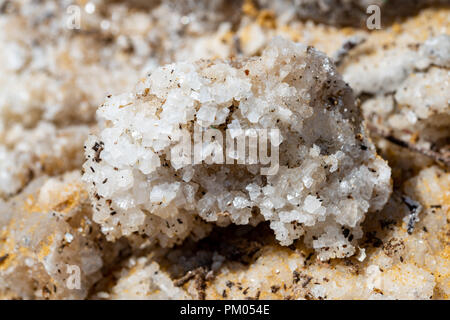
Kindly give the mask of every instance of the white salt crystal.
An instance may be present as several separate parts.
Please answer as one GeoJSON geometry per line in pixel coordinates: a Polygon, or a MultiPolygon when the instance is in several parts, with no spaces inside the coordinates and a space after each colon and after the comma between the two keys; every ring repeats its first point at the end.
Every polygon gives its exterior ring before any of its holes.
{"type": "MultiPolygon", "coordinates": [[[[339,76],[328,58],[314,49],[276,37],[258,58],[244,59],[231,63],[220,60],[176,63],[156,68],[134,92],[109,98],[98,110],[100,133],[90,137],[86,143],[87,160],[84,166],[84,180],[88,185],[92,200],[97,208],[93,217],[110,240],[125,236],[141,242],[140,234],[145,234],[147,245],[157,242],[165,247],[180,243],[191,234],[205,236],[211,229],[211,225],[248,224],[254,225],[267,219],[281,245],[289,245],[304,235],[305,243],[317,250],[319,259],[351,256],[355,251],[355,241],[362,236],[361,223],[368,211],[381,209],[391,192],[390,171],[386,163],[376,156],[372,143],[366,138],[360,112],[354,101],[352,91],[339,76]],[[196,142],[191,151],[199,160],[197,164],[175,160],[183,138],[181,130],[186,130],[192,142],[198,132],[205,136],[210,129],[218,130],[226,138],[225,127],[233,139],[244,133],[253,144],[247,148],[246,158],[224,144],[222,150],[219,138],[196,142]],[[255,145],[261,128],[270,130],[269,154],[277,157],[270,158],[277,170],[268,175],[262,175],[261,148],[255,145]],[[243,162],[236,164],[214,162],[215,157],[224,154],[243,162]],[[352,242],[342,235],[342,226],[349,228],[353,235],[352,242]],[[278,155],[273,151],[273,146],[280,146],[278,155]],[[249,154],[253,156],[252,163],[247,163],[249,154]],[[194,131],[194,121],[200,130],[194,131]],[[329,96],[337,103],[330,103],[329,96]]],[[[185,151],[188,160],[191,152],[185,151]]]]}

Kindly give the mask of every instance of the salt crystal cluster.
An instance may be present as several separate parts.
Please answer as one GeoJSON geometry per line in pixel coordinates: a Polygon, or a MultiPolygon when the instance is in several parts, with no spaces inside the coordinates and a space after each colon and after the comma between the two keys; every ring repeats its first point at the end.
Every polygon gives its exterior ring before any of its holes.
{"type": "MultiPolygon", "coordinates": [[[[211,222],[225,227],[231,223],[255,225],[264,220],[268,221],[281,245],[289,245],[302,236],[307,244],[317,250],[321,259],[350,256],[355,252],[354,242],[363,235],[360,226],[366,213],[381,209],[391,193],[390,169],[384,161],[377,157],[373,144],[366,138],[360,113],[354,101],[352,90],[344,83],[330,60],[316,49],[275,37],[259,57],[234,61],[201,61],[194,63],[175,63],[158,68],[138,85],[135,92],[108,98],[97,112],[102,127],[98,134],[90,136],[85,145],[87,161],[84,165],[84,180],[88,185],[94,205],[93,218],[111,241],[125,235],[141,244],[158,242],[163,246],[170,246],[192,235],[197,239],[208,233],[211,222]],[[260,174],[264,164],[248,164],[249,147],[243,164],[207,164],[208,153],[202,152],[202,163],[175,162],[174,152],[183,142],[183,131],[194,135],[196,127],[205,132],[212,128],[226,136],[226,130],[239,128],[248,135],[254,129],[279,130],[280,141],[270,139],[270,147],[279,149],[278,170],[269,175],[260,174]]],[[[217,150],[215,138],[203,141],[203,150],[217,150]]]]}
{"type": "Polygon", "coordinates": [[[450,125],[450,109],[449,105],[450,97],[450,36],[446,34],[439,34],[420,43],[412,43],[407,39],[387,48],[377,48],[374,54],[360,57],[356,62],[346,65],[343,69],[343,77],[358,94],[366,94],[362,107],[365,117],[374,124],[393,132],[399,137],[406,141],[410,140],[418,143],[429,149],[431,144],[439,149],[448,136],[448,129],[450,125]],[[366,77],[360,76],[363,71],[366,77]]]}
{"type": "MultiPolygon", "coordinates": [[[[212,49],[208,41],[214,37],[216,26],[231,15],[232,6],[223,1],[191,1],[187,2],[171,1],[113,1],[99,0],[87,1],[71,0],[57,1],[53,0],[31,1],[27,0],[7,1],[0,0],[0,40],[3,48],[0,52],[0,128],[0,198],[7,199],[21,191],[31,180],[44,174],[53,175],[81,167],[83,160],[82,144],[86,138],[89,126],[95,124],[95,110],[107,94],[131,90],[138,79],[161,63],[186,58],[192,51],[190,46],[195,47],[197,56],[203,57],[207,48],[212,56],[217,52],[228,52],[223,45],[212,49]]],[[[225,23],[220,34],[224,34],[230,30],[230,23],[225,23]]]]}

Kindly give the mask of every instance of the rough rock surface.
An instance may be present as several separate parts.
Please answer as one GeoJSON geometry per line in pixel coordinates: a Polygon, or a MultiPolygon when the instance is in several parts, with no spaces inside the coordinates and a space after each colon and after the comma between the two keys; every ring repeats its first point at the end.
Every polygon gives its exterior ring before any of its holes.
{"type": "Polygon", "coordinates": [[[80,173],[75,171],[56,178],[42,177],[34,181],[20,194],[7,203],[0,202],[1,215],[0,220],[0,292],[11,298],[34,299],[82,299],[86,297],[92,285],[103,277],[102,270],[106,270],[127,246],[123,241],[109,243],[101,233],[98,226],[92,221],[91,207],[88,198],[88,194],[81,181],[80,173]]]}

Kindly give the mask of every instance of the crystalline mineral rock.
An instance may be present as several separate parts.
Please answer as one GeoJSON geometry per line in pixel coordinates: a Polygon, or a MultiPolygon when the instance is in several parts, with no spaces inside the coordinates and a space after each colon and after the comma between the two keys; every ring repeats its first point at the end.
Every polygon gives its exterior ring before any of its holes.
{"type": "Polygon", "coordinates": [[[280,38],[274,38],[259,57],[232,61],[206,60],[190,63],[183,62],[166,65],[157,69],[139,83],[133,93],[109,97],[97,112],[102,124],[98,134],[90,136],[85,145],[87,160],[83,167],[84,175],[94,206],[93,218],[110,241],[125,236],[140,246],[156,243],[166,247],[181,243],[187,237],[200,238],[209,233],[212,224],[226,226],[230,224],[254,225],[267,220],[280,244],[289,245],[303,236],[305,244],[316,249],[321,260],[355,254],[356,240],[362,237],[361,223],[368,212],[379,210],[384,206],[391,192],[390,169],[376,154],[374,146],[366,136],[360,112],[355,103],[352,91],[337,73],[330,59],[315,49],[280,38]],[[275,164],[249,163],[249,154],[257,149],[250,143],[245,155],[218,143],[221,139],[236,132],[248,137],[263,131],[268,133],[266,138],[275,164]],[[195,142],[183,159],[200,157],[201,162],[181,161],[176,156],[185,144],[186,132],[195,142]],[[236,159],[233,164],[216,161],[219,154],[236,159]],[[200,149],[196,149],[195,134],[203,136],[200,149]],[[261,173],[270,166],[277,168],[268,174],[261,173]],[[274,131],[279,133],[278,139],[274,139],[274,131]]]}
{"type": "MultiPolygon", "coordinates": [[[[432,162],[448,154],[449,125],[450,9],[447,0],[230,0],[63,0],[0,0],[0,170],[0,299],[431,299],[448,299],[450,295],[450,172],[432,162]],[[237,138],[240,128],[252,139],[267,128],[269,133],[269,164],[206,163],[228,132],[237,138]],[[183,163],[180,131],[196,142],[196,132],[203,133],[204,152],[188,152],[202,161],[183,163]],[[351,86],[380,155],[389,162],[396,187],[384,206],[390,188],[388,167],[375,153],[362,125],[362,118],[353,102],[351,86]],[[267,46],[276,35],[312,47],[336,59],[343,83],[328,60],[315,50],[280,40],[267,46]],[[381,9],[381,30],[368,30],[369,24],[377,22],[375,4],[381,9]],[[120,92],[131,92],[141,78],[135,93],[115,97],[120,92]],[[215,144],[204,137],[215,132],[215,144]],[[80,10],[80,31],[74,16],[80,10]],[[109,97],[95,118],[97,107],[109,97]],[[89,133],[94,134],[82,152],[89,133]],[[274,167],[271,175],[263,170],[274,167]]],[[[225,146],[224,154],[243,160],[225,146]]]]}
{"type": "Polygon", "coordinates": [[[365,93],[369,96],[361,106],[366,119],[370,119],[372,123],[384,126],[396,135],[406,141],[411,140],[418,140],[420,144],[427,140],[429,144],[439,145],[439,140],[444,141],[448,135],[450,123],[450,83],[449,79],[450,55],[450,34],[441,34],[435,37],[431,37],[422,43],[416,41],[416,45],[404,44],[399,40],[393,48],[381,49],[368,56],[361,56],[356,62],[346,66],[342,72],[344,80],[348,82],[357,94],[365,93]],[[365,72],[366,77],[361,77],[361,72],[365,72]]]}

